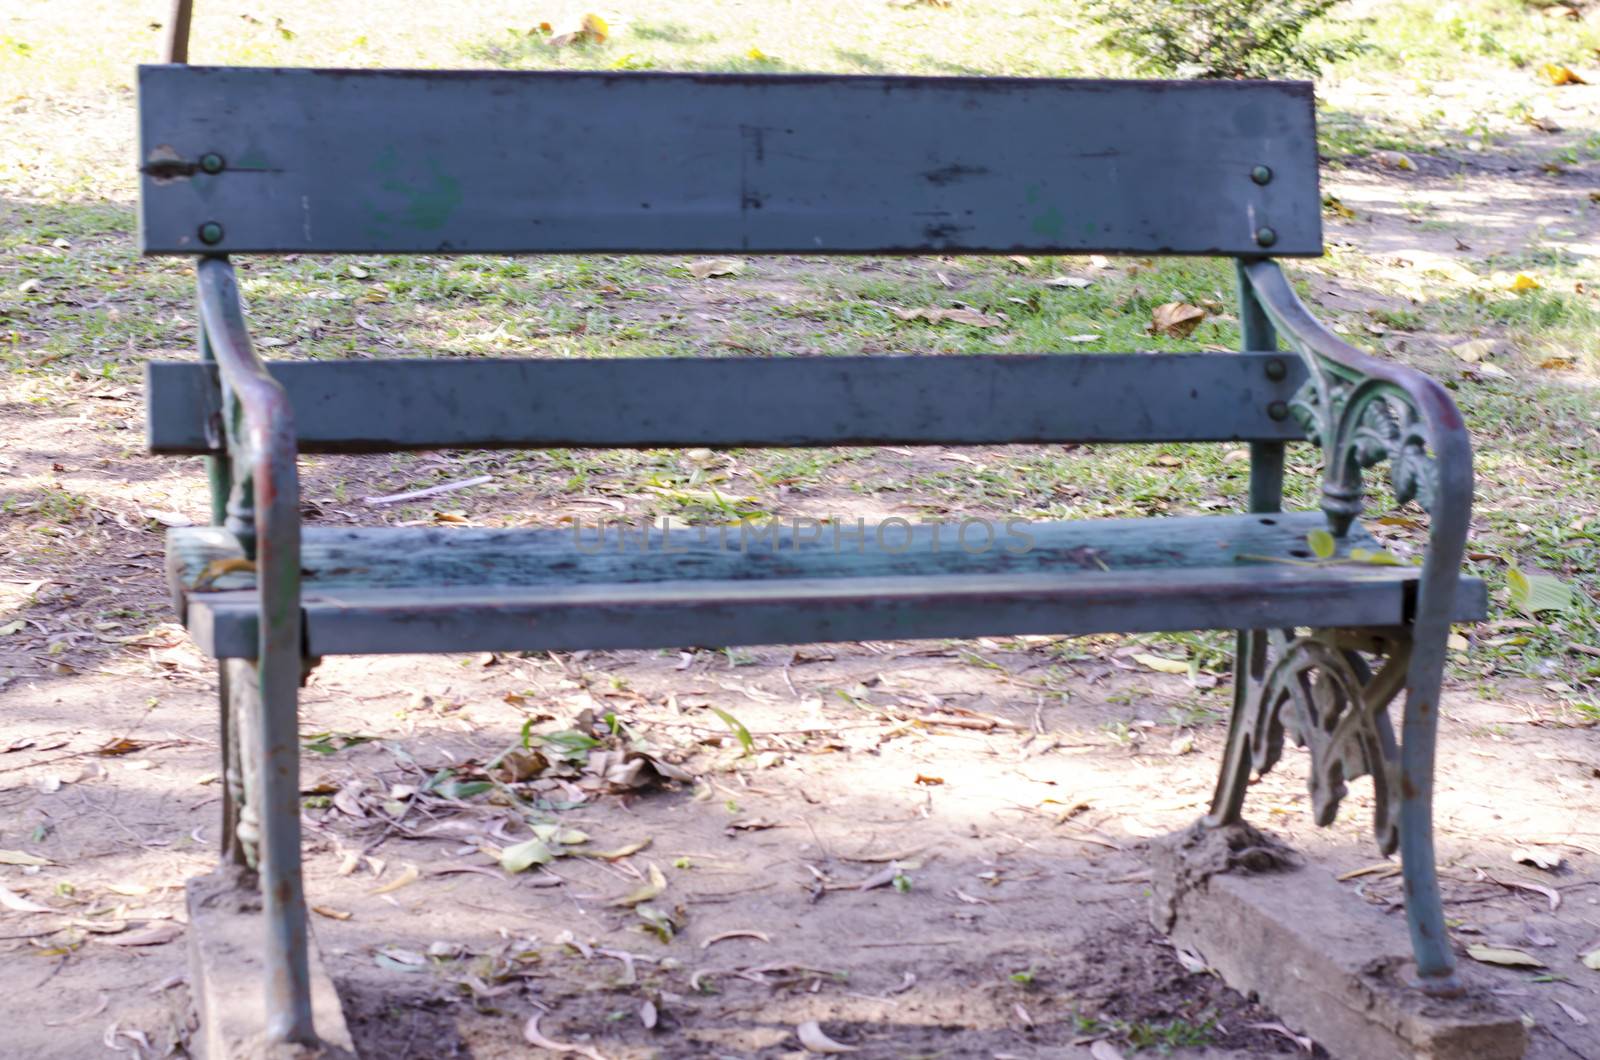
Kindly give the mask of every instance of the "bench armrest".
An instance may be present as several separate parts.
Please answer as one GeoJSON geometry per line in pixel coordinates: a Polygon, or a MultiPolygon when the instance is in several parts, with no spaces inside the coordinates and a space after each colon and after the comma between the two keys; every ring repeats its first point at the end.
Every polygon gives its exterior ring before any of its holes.
{"type": "Polygon", "coordinates": [[[197,263],[200,312],[205,337],[216,363],[222,389],[222,440],[233,471],[227,523],[254,562],[262,604],[261,638],[264,656],[277,653],[268,647],[300,655],[300,530],[296,440],[291,404],[281,385],[273,380],[251,346],[232,264],[224,257],[206,257],[197,263]]]}
{"type": "Polygon", "coordinates": [[[1415,500],[1430,516],[1417,619],[1448,622],[1447,615],[1464,552],[1470,518],[1473,483],[1471,444],[1459,411],[1444,386],[1420,372],[1367,355],[1334,335],[1311,314],[1274,261],[1258,260],[1243,268],[1255,297],[1285,343],[1302,358],[1310,374],[1289,407],[1311,441],[1323,449],[1322,505],[1334,535],[1342,538],[1363,508],[1362,471],[1388,460],[1391,485],[1398,503],[1415,500]]]}

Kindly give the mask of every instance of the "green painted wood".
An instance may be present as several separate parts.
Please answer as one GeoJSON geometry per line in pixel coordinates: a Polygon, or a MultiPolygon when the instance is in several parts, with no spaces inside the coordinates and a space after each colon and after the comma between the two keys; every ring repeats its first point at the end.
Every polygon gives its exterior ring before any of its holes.
{"type": "MultiPolygon", "coordinates": [[[[975,524],[915,527],[900,523],[855,528],[806,527],[773,536],[679,526],[645,529],[499,530],[424,528],[306,529],[303,539],[303,602],[311,654],[660,647],[1046,633],[1064,634],[1305,625],[1385,626],[1405,622],[1415,568],[1290,563],[1305,552],[1305,533],[1324,524],[1318,513],[1282,513],[1272,516],[1209,516],[1001,525],[990,536],[975,524]]],[[[250,651],[257,605],[248,574],[225,575],[208,592],[185,592],[210,562],[238,553],[225,530],[186,527],[168,534],[172,578],[198,642],[221,657],[250,651]]],[[[1485,604],[1481,582],[1463,578],[1459,620],[1481,617],[1485,604]]],[[[1358,527],[1342,547],[1377,547],[1358,527]]]]}
{"type": "Polygon", "coordinates": [[[341,252],[789,252],[798,253],[1113,252],[1227,255],[1264,253],[1263,228],[1274,255],[1318,255],[1322,249],[1312,86],[1303,82],[1199,82],[583,72],[341,70],[148,66],[139,68],[142,248],[146,253],[341,252]],[[1272,174],[1264,184],[1251,178],[1259,166],[1272,174]]]}
{"type": "MultiPolygon", "coordinates": [[[[825,446],[847,444],[960,444],[1069,441],[1087,442],[1285,440],[1303,437],[1294,420],[1270,418],[1269,405],[1290,400],[1305,374],[1298,357],[1286,354],[1153,354],[578,360],[418,359],[271,363],[270,369],[293,403],[299,445],[302,452],[374,452],[455,447],[825,446]],[[1273,381],[1271,363],[1283,370],[1273,381]]],[[[153,362],[146,365],[149,447],[163,453],[217,453],[206,425],[218,401],[211,368],[195,362],[153,362]]]]}

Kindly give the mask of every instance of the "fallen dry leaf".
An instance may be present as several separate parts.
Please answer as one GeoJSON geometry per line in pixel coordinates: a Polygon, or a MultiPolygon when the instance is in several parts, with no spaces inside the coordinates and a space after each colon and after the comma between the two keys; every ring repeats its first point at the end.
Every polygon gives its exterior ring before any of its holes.
{"type": "Polygon", "coordinates": [[[1170,674],[1186,675],[1189,671],[1189,664],[1184,661],[1171,659],[1147,653],[1139,653],[1132,655],[1133,659],[1150,670],[1170,674]]]}
{"type": "Polygon", "coordinates": [[[1584,954],[1581,959],[1584,966],[1593,970],[1600,971],[1600,948],[1584,954]]]}
{"type": "Polygon", "coordinates": [[[1556,63],[1546,63],[1539,67],[1539,76],[1548,83],[1555,86],[1574,85],[1584,85],[1588,82],[1566,66],[1556,63]]]}
{"type": "Polygon", "coordinates": [[[1081,289],[1090,286],[1093,281],[1088,278],[1064,275],[1059,275],[1044,281],[1047,286],[1062,288],[1081,289]]]}
{"type": "Polygon", "coordinates": [[[606,21],[596,14],[588,13],[576,21],[564,24],[558,29],[549,23],[541,22],[538,29],[551,34],[547,42],[551,47],[561,47],[584,43],[604,43],[609,37],[609,27],[606,21]]]}
{"type": "Polygon", "coordinates": [[[542,1014],[535,1012],[524,1025],[523,1037],[530,1044],[560,1054],[573,1053],[587,1057],[591,1060],[605,1060],[604,1056],[591,1046],[560,1042],[548,1038],[540,1032],[539,1024],[542,1014]]]}
{"type": "Polygon", "coordinates": [[[1564,862],[1563,856],[1555,852],[1534,847],[1519,847],[1512,851],[1511,858],[1513,862],[1530,865],[1543,870],[1552,872],[1558,870],[1564,862]]]}
{"type": "Polygon", "coordinates": [[[736,929],[713,935],[702,942],[700,947],[703,951],[716,943],[728,940],[742,938],[753,938],[765,943],[770,943],[770,938],[763,932],[751,929],[736,929]]]}
{"type": "Polygon", "coordinates": [[[1579,1010],[1563,1001],[1556,999],[1556,1003],[1573,1022],[1581,1026],[1587,1025],[1590,1021],[1585,1014],[1579,1010]]]}
{"type": "Polygon", "coordinates": [[[226,575],[236,573],[255,573],[254,561],[240,557],[231,557],[223,559],[214,560],[206,564],[189,589],[193,592],[202,592],[215,591],[214,583],[226,575]]]}
{"type": "Polygon", "coordinates": [[[31,901],[0,884],[0,904],[14,911],[28,913],[45,913],[55,911],[50,908],[31,901]]]}
{"type": "Polygon", "coordinates": [[[813,1020],[800,1023],[796,1028],[796,1035],[806,1051],[821,1054],[840,1054],[858,1051],[858,1047],[844,1044],[831,1039],[821,1028],[818,1022],[813,1020]]]}
{"type": "Polygon", "coordinates": [[[950,321],[980,328],[1000,327],[1004,324],[1003,320],[967,308],[921,308],[911,309],[893,308],[892,312],[901,320],[914,320],[921,319],[934,324],[950,321]]]}
{"type": "Polygon", "coordinates": [[[657,897],[666,887],[667,881],[659,868],[652,863],[648,870],[647,882],[624,897],[615,900],[610,904],[621,907],[633,907],[657,897]]]}
{"type": "Polygon", "coordinates": [[[1157,306],[1152,313],[1152,321],[1146,332],[1153,335],[1165,335],[1176,338],[1187,338],[1206,317],[1206,311],[1198,306],[1179,302],[1170,302],[1157,306]]]}
{"type": "Polygon", "coordinates": [[[44,866],[52,863],[49,859],[16,850],[0,849],[0,864],[23,866],[44,866]]]}
{"type": "Polygon", "coordinates": [[[1093,1060],[1124,1060],[1124,1055],[1117,1047],[1104,1040],[1098,1040],[1090,1044],[1090,1054],[1093,1060]]]}
{"type": "Polygon", "coordinates": [[[614,861],[630,856],[651,846],[652,838],[640,840],[628,843],[620,847],[609,850],[597,850],[585,847],[577,847],[571,850],[571,854],[614,861]]]}
{"type": "Polygon", "coordinates": [[[689,263],[688,270],[697,279],[705,279],[713,277],[737,275],[744,270],[744,263],[733,259],[703,259],[689,263]]]}
{"type": "Polygon", "coordinates": [[[399,876],[390,882],[369,891],[369,895],[376,896],[391,893],[400,889],[415,881],[419,876],[419,868],[414,864],[407,864],[399,876]]]}
{"type": "Polygon", "coordinates": [[[182,935],[183,930],[180,925],[170,922],[152,923],[137,931],[97,937],[97,941],[107,945],[126,947],[136,947],[160,945],[173,941],[182,935]]]}
{"type": "Polygon", "coordinates": [[[500,866],[505,872],[513,874],[520,873],[535,865],[549,864],[557,856],[546,841],[536,837],[502,849],[499,858],[500,866]]]}
{"type": "Polygon", "coordinates": [[[143,742],[124,737],[114,739],[97,749],[92,753],[98,756],[107,757],[123,756],[142,749],[147,745],[143,742]]]}
{"type": "Polygon", "coordinates": [[[1480,962],[1504,966],[1542,968],[1546,965],[1535,956],[1517,948],[1484,944],[1472,944],[1466,947],[1468,955],[1480,962]]]}
{"type": "Polygon", "coordinates": [[[313,905],[310,908],[312,912],[327,918],[342,921],[350,920],[353,914],[351,912],[327,906],[313,905]]]}

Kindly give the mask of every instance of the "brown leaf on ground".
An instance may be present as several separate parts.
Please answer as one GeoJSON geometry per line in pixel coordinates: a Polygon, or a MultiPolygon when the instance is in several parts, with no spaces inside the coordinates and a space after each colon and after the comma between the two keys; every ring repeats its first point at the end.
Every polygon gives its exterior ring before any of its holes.
{"type": "Polygon", "coordinates": [[[1153,310],[1151,323],[1146,332],[1153,335],[1164,335],[1175,338],[1187,338],[1206,318],[1206,311],[1198,306],[1179,302],[1169,302],[1158,306],[1153,310]]]}
{"type": "Polygon", "coordinates": [[[930,307],[910,309],[893,308],[892,312],[901,320],[925,320],[930,323],[936,324],[948,321],[981,328],[1001,327],[1005,323],[1002,319],[986,315],[975,310],[963,308],[937,308],[930,307]]]}

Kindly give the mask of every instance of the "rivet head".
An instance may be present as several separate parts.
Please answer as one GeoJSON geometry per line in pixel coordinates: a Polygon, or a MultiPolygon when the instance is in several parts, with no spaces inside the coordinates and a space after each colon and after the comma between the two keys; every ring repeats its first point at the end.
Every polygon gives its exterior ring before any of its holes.
{"type": "Polygon", "coordinates": [[[1270,359],[1265,366],[1265,373],[1268,379],[1274,381],[1280,381],[1286,378],[1287,372],[1287,365],[1280,359],[1270,359]]]}
{"type": "Polygon", "coordinates": [[[1284,401],[1278,400],[1271,402],[1268,406],[1267,411],[1269,418],[1275,421],[1281,421],[1286,419],[1289,414],[1289,407],[1284,401]]]}
{"type": "Polygon", "coordinates": [[[1257,185],[1265,185],[1269,183],[1273,176],[1273,172],[1271,168],[1265,165],[1257,165],[1251,169],[1251,178],[1257,185]]]}
{"type": "Polygon", "coordinates": [[[206,153],[199,158],[199,169],[208,174],[218,174],[225,168],[225,162],[222,156],[216,153],[206,153]]]}
{"type": "Polygon", "coordinates": [[[224,235],[222,226],[218,223],[213,221],[204,222],[199,228],[198,233],[200,241],[208,245],[214,245],[222,241],[224,235]]]}
{"type": "Polygon", "coordinates": [[[1277,240],[1277,235],[1271,227],[1263,226],[1256,230],[1254,237],[1257,244],[1264,247],[1272,246],[1277,240]]]}

